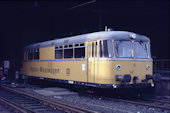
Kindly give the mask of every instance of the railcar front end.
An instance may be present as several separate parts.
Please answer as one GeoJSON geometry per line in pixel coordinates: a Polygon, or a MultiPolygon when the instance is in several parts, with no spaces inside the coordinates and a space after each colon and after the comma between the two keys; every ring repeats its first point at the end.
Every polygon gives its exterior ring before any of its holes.
{"type": "Polygon", "coordinates": [[[154,76],[153,73],[153,68],[151,55],[150,50],[150,41],[148,40],[137,40],[129,38],[129,39],[124,40],[120,39],[113,40],[115,39],[102,40],[94,41],[88,43],[89,52],[88,56],[88,60],[89,64],[88,63],[89,68],[88,73],[89,71],[89,83],[90,81],[93,83],[102,84],[104,88],[105,87],[120,88],[143,88],[154,87],[154,81],[158,80],[159,78],[158,76],[154,76]],[[94,52],[92,51],[96,51],[96,53],[94,52]]]}

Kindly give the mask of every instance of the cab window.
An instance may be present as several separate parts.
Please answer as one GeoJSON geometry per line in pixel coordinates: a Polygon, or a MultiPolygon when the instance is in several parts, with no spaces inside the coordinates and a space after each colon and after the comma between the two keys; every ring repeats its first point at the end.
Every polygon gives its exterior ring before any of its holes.
{"type": "Polygon", "coordinates": [[[113,57],[113,47],[112,40],[104,40],[99,42],[99,46],[100,50],[99,49],[100,53],[99,52],[100,56],[101,57],[109,57],[109,58],[113,57]]]}
{"type": "Polygon", "coordinates": [[[114,41],[115,51],[115,53],[116,57],[121,58],[132,58],[133,56],[133,48],[132,41],[124,41],[118,40],[120,41],[114,41]]]}

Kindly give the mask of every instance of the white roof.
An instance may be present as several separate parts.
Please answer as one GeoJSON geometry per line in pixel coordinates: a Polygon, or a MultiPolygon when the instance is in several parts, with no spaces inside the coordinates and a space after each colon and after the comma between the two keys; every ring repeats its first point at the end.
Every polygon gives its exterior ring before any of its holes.
{"type": "Polygon", "coordinates": [[[102,31],[98,32],[90,33],[74,36],[58,39],[53,40],[49,41],[42,42],[34,44],[29,45],[24,48],[26,49],[39,48],[44,47],[57,45],[56,46],[66,45],[76,43],[82,43],[86,41],[90,41],[102,39],[100,40],[110,39],[117,40],[136,40],[140,41],[138,40],[145,41],[149,41],[151,40],[147,37],[143,35],[135,34],[136,35],[135,39],[132,39],[131,36],[131,35],[135,33],[132,32],[122,31],[102,31]]]}

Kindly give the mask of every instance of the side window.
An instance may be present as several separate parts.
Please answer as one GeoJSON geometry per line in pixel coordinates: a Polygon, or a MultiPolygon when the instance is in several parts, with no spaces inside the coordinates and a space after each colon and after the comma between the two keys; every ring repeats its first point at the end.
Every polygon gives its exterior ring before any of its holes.
{"type": "Polygon", "coordinates": [[[88,48],[88,56],[91,57],[91,43],[89,43],[88,48]]]}
{"type": "Polygon", "coordinates": [[[108,57],[108,47],[107,40],[104,40],[103,43],[103,51],[104,55],[103,53],[104,57],[108,57]]]}
{"type": "Polygon", "coordinates": [[[65,45],[64,48],[64,58],[73,58],[73,47],[70,45],[65,45]]]}
{"type": "Polygon", "coordinates": [[[100,53],[99,52],[101,58],[103,56],[102,51],[103,53],[103,47],[102,49],[103,45],[102,47],[103,43],[102,42],[104,41],[100,41],[99,45],[100,53]]]}
{"type": "Polygon", "coordinates": [[[94,42],[92,42],[92,57],[94,57],[94,42]]]}
{"type": "Polygon", "coordinates": [[[25,57],[24,55],[25,59],[26,60],[38,60],[39,58],[39,49],[30,49],[25,51],[25,57]]]}
{"type": "Polygon", "coordinates": [[[102,40],[104,41],[100,41],[99,45],[100,49],[100,57],[109,57],[109,58],[113,57],[113,47],[112,40],[102,40]]]}
{"type": "Polygon", "coordinates": [[[85,58],[85,45],[86,44],[82,43],[77,46],[75,44],[75,58],[85,58]]]}
{"type": "Polygon", "coordinates": [[[113,45],[112,40],[107,40],[108,45],[107,43],[108,47],[108,56],[109,58],[113,57],[113,45]]]}
{"type": "Polygon", "coordinates": [[[63,58],[63,50],[62,46],[58,46],[56,47],[55,48],[55,59],[59,59],[63,58]]]}
{"type": "Polygon", "coordinates": [[[97,49],[97,45],[98,45],[96,41],[95,48],[95,57],[97,57],[97,53],[98,53],[97,49]]]}
{"type": "Polygon", "coordinates": [[[34,49],[34,59],[39,59],[39,49],[34,49]]]}

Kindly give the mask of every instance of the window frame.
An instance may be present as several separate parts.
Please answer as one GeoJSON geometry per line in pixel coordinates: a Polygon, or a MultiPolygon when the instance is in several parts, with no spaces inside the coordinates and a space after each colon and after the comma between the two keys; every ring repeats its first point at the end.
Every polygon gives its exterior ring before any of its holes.
{"type": "Polygon", "coordinates": [[[136,40],[138,41],[134,41],[134,55],[135,59],[150,59],[151,57],[151,51],[150,42],[148,41],[144,41],[138,40],[140,41],[136,40]],[[135,46],[135,42],[146,42],[148,45],[147,50],[148,48],[147,53],[147,57],[145,58],[140,57],[136,57],[135,46]]]}
{"type": "Polygon", "coordinates": [[[55,46],[55,50],[54,48],[55,54],[55,59],[63,59],[64,50],[63,49],[63,45],[59,45],[61,46],[55,46]],[[62,57],[60,58],[56,58],[56,51],[59,51],[62,50],[62,57]]]}
{"type": "Polygon", "coordinates": [[[74,49],[73,44],[66,44],[68,45],[64,45],[63,48],[63,58],[66,59],[73,59],[74,57],[73,53],[74,54],[73,50],[74,52],[74,49]],[[70,57],[65,57],[66,55],[65,56],[66,51],[65,53],[66,50],[71,50],[72,48],[72,56],[70,57]],[[69,46],[72,45],[72,47],[69,46]]]}
{"type": "Polygon", "coordinates": [[[115,58],[125,58],[134,59],[134,47],[133,40],[114,40],[114,48],[115,54],[115,58]],[[116,46],[115,48],[116,44],[115,46],[116,41],[126,41],[131,42],[132,46],[132,57],[118,57],[116,51],[116,46]]]}
{"type": "Polygon", "coordinates": [[[33,57],[34,60],[39,60],[40,57],[40,51],[39,51],[39,48],[35,48],[33,54],[34,54],[33,57]],[[38,58],[37,58],[37,55],[38,55],[38,58]],[[38,54],[37,54],[38,53],[38,54]]]}
{"type": "Polygon", "coordinates": [[[81,42],[83,43],[75,43],[74,46],[74,58],[77,59],[85,59],[86,55],[86,47],[85,42],[81,42]],[[78,48],[84,48],[84,56],[82,57],[76,57],[76,49],[80,49],[78,48]]]}
{"type": "Polygon", "coordinates": [[[103,40],[100,40],[99,43],[99,57],[102,58],[115,58],[115,54],[114,51],[115,53],[114,48],[114,44],[113,46],[114,42],[113,44],[114,40],[112,39],[107,39],[103,40]],[[108,41],[112,42],[109,44],[112,44],[112,48],[111,46],[112,51],[112,55],[113,56],[109,57],[109,50],[108,46],[108,41]],[[105,51],[104,47],[103,44],[104,46],[104,41],[106,41],[107,43],[107,56],[104,55],[105,51]]]}
{"type": "Polygon", "coordinates": [[[28,49],[28,60],[33,60],[34,57],[33,56],[34,52],[33,49],[28,49]]]}

